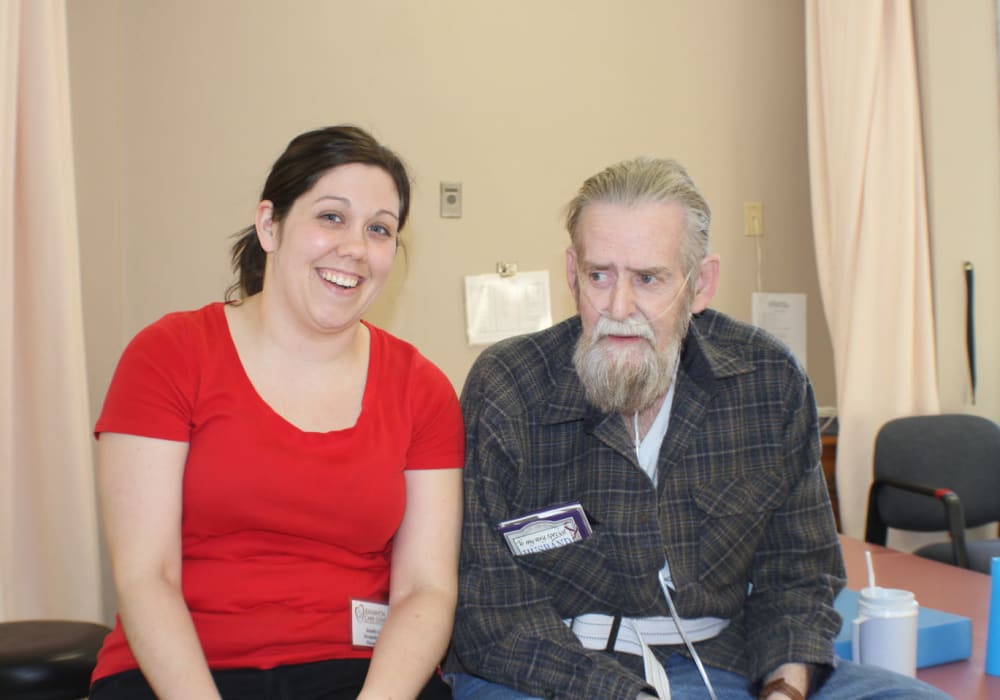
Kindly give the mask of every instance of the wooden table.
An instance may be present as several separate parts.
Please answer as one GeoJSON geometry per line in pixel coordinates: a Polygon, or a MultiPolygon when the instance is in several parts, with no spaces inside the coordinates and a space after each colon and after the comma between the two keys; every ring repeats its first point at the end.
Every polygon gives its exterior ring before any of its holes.
{"type": "Polygon", "coordinates": [[[858,590],[867,586],[867,572],[864,552],[871,549],[877,585],[913,591],[920,605],[969,617],[972,621],[973,637],[972,655],[970,659],[917,670],[918,678],[945,691],[957,700],[1000,700],[1000,677],[985,675],[986,634],[989,610],[990,576],[940,563],[910,554],[889,549],[841,535],[840,539],[848,575],[848,588],[858,590]]]}

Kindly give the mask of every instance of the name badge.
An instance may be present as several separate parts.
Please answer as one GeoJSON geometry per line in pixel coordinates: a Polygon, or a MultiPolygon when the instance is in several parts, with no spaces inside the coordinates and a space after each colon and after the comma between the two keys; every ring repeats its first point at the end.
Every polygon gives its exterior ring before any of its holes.
{"type": "Polygon", "coordinates": [[[565,546],[589,537],[592,531],[589,521],[580,503],[570,503],[531,513],[499,524],[499,529],[512,553],[518,556],[540,552],[565,546]]]}
{"type": "Polygon", "coordinates": [[[389,611],[389,605],[370,601],[351,599],[352,645],[358,647],[374,647],[378,637],[389,611]]]}

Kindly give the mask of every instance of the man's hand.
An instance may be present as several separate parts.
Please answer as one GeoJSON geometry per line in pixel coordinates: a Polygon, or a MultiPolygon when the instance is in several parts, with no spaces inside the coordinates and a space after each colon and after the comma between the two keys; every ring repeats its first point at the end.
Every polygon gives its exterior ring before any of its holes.
{"type": "MultiPolygon", "coordinates": [[[[806,698],[809,685],[809,673],[808,668],[805,664],[797,663],[787,663],[778,667],[767,676],[764,681],[765,687],[769,681],[779,677],[784,678],[786,682],[800,692],[802,697],[806,698]]],[[[780,691],[775,691],[766,696],[761,695],[761,700],[789,700],[788,694],[780,691]]]]}

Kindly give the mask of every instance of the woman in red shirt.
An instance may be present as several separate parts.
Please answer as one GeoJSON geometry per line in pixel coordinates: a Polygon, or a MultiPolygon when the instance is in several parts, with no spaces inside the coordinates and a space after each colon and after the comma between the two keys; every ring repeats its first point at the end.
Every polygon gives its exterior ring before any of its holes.
{"type": "Polygon", "coordinates": [[[124,351],[95,430],[99,438],[98,484],[119,604],[119,619],[100,653],[91,695],[94,700],[125,698],[426,698],[451,696],[434,672],[450,638],[455,602],[461,504],[462,420],[454,390],[445,375],[411,346],[361,319],[389,276],[409,207],[409,178],[398,157],[355,126],[319,129],[296,137],[273,165],[252,225],[241,232],[232,254],[239,279],[224,302],[165,316],[140,332],[124,351]]]}

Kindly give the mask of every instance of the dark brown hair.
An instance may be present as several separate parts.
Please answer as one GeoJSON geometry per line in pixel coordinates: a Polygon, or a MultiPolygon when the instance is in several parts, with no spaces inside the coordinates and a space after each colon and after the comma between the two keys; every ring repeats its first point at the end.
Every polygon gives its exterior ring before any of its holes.
{"type": "MultiPolygon", "coordinates": [[[[260,197],[260,201],[269,200],[273,206],[272,220],[280,223],[299,196],[310,190],[325,173],[336,167],[353,163],[372,165],[383,169],[393,180],[400,200],[398,218],[400,232],[407,221],[410,199],[410,180],[401,159],[392,151],[379,143],[367,132],[355,126],[341,125],[309,131],[294,138],[273,165],[260,197]]],[[[254,224],[238,231],[231,253],[233,269],[238,279],[226,290],[226,301],[248,297],[262,290],[267,255],[260,245],[254,224]]]]}

